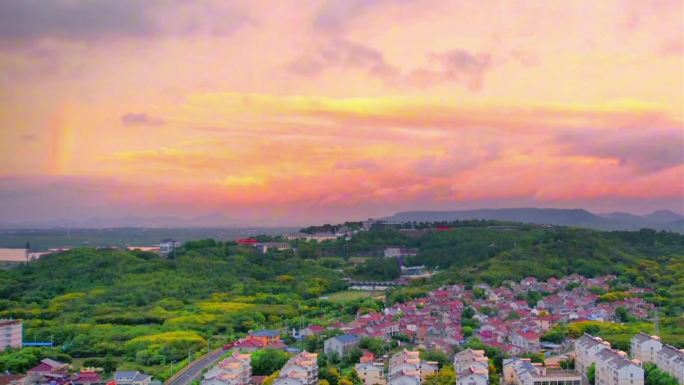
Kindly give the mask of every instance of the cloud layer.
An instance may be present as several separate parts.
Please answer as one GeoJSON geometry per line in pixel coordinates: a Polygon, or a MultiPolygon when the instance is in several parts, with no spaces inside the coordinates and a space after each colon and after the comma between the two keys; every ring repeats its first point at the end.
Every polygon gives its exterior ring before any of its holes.
{"type": "Polygon", "coordinates": [[[323,221],[385,215],[395,210],[525,206],[584,207],[599,211],[645,211],[662,208],[683,212],[684,181],[683,68],[680,1],[647,2],[626,0],[549,2],[507,1],[493,3],[387,0],[334,0],[294,1],[278,4],[250,1],[129,1],[9,0],[0,3],[0,209],[4,218],[19,220],[71,216],[223,213],[260,223],[323,221]]]}

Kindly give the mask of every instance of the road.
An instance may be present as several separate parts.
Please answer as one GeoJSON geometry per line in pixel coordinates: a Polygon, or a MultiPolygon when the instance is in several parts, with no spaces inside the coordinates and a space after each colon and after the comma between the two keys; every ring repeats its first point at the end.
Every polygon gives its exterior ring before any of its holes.
{"type": "Polygon", "coordinates": [[[203,370],[210,367],[216,363],[224,352],[223,349],[219,349],[213,351],[206,355],[201,359],[186,367],[176,376],[164,384],[167,385],[189,385],[193,380],[198,379],[201,375],[203,370]]]}

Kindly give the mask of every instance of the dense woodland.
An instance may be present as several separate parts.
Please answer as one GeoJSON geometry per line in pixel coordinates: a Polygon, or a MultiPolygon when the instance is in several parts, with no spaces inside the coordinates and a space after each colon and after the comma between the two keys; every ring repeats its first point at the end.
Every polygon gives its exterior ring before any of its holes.
{"type": "MultiPolygon", "coordinates": [[[[399,273],[398,260],[380,258],[384,246],[404,246],[419,249],[419,254],[403,262],[410,265],[424,264],[439,272],[430,280],[419,280],[411,286],[388,291],[384,300],[388,303],[408,300],[442,284],[487,282],[496,285],[530,275],[543,279],[577,273],[590,277],[611,273],[619,277],[613,284],[616,291],[629,285],[654,287],[657,291],[646,299],[660,306],[661,329],[676,344],[684,345],[684,235],[646,230],[635,232],[601,232],[579,229],[496,223],[489,221],[467,221],[444,224],[448,229],[435,232],[418,223],[409,229],[381,228],[359,233],[350,240],[317,242],[293,241],[294,250],[261,254],[251,247],[211,240],[187,242],[172,258],[164,259],[153,253],[83,248],[48,256],[15,269],[0,272],[0,318],[24,318],[25,341],[55,341],[57,349],[28,349],[0,354],[0,371],[22,372],[43,356],[94,360],[103,366],[142,369],[164,380],[181,367],[188,356],[219,346],[252,330],[265,327],[291,328],[311,323],[324,324],[338,320],[349,321],[359,312],[380,310],[385,303],[378,299],[367,298],[345,301],[334,301],[320,297],[346,289],[344,275],[384,279],[394,279],[399,273]]],[[[600,325],[587,325],[588,330],[613,336],[620,345],[634,329],[652,329],[653,323],[627,320],[626,329],[616,331],[600,325]]],[[[547,339],[571,336],[577,331],[570,325],[557,328],[547,339]]],[[[303,341],[312,349],[323,341],[303,341]]],[[[264,235],[261,240],[278,239],[264,235]]]]}

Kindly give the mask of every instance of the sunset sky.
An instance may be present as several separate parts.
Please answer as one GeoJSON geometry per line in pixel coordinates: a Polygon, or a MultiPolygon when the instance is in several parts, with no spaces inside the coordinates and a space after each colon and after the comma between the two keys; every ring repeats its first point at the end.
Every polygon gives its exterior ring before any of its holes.
{"type": "Polygon", "coordinates": [[[522,207],[585,208],[595,212],[626,211],[641,214],[661,208],[684,212],[684,41],[682,0],[437,1],[384,0],[264,1],[2,0],[0,4],[0,221],[14,221],[71,218],[174,215],[188,217],[219,212],[243,223],[267,225],[315,223],[389,215],[399,210],[522,207]]]}

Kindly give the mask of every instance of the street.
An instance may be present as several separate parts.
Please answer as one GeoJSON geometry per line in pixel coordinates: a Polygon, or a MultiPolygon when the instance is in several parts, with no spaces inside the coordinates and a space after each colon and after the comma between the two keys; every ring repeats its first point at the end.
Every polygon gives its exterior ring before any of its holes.
{"type": "Polygon", "coordinates": [[[200,360],[184,368],[179,375],[171,379],[164,385],[188,385],[201,376],[203,370],[210,367],[216,363],[224,352],[223,349],[218,349],[213,351],[200,360]]]}

